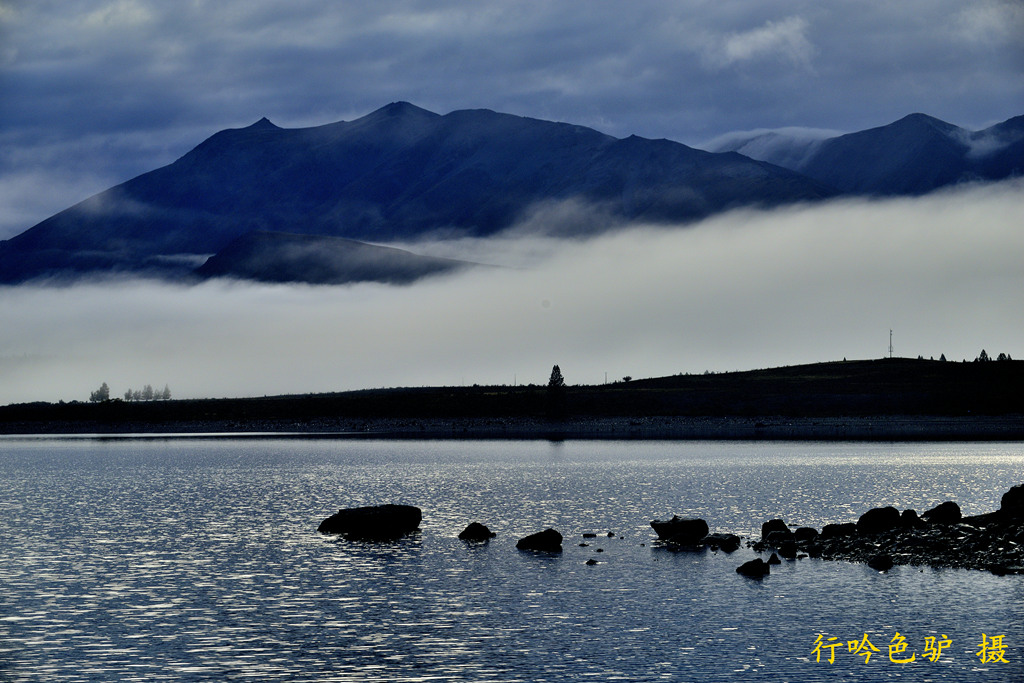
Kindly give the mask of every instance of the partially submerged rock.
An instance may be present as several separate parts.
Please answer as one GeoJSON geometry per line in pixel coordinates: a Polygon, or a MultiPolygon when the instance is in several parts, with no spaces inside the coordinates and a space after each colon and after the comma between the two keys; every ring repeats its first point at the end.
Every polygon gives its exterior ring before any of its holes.
{"type": "Polygon", "coordinates": [[[736,572],[744,576],[751,578],[762,578],[766,575],[770,574],[770,567],[768,563],[757,557],[756,559],[748,561],[737,567],[736,572]]]}
{"type": "Polygon", "coordinates": [[[794,549],[822,559],[863,562],[880,571],[886,571],[894,565],[920,565],[987,570],[995,574],[1024,574],[1024,485],[1018,485],[1003,495],[1000,510],[971,517],[962,517],[959,505],[949,500],[919,516],[912,510],[899,511],[893,507],[875,508],[864,513],[856,523],[826,524],[818,536],[802,530],[789,541],[775,542],[780,529],[769,531],[768,538],[751,545],[760,553],[776,547],[784,558],[792,555],[794,549]]]}
{"type": "Polygon", "coordinates": [[[1024,519],[1024,483],[1013,487],[1002,496],[999,514],[1008,519],[1024,519]]]}
{"type": "Polygon", "coordinates": [[[740,547],[741,541],[740,536],[730,533],[716,533],[705,536],[704,543],[713,550],[719,549],[726,553],[731,553],[735,551],[740,547]]]}
{"type": "Polygon", "coordinates": [[[864,513],[858,520],[856,525],[858,533],[863,535],[868,534],[877,534],[892,530],[900,526],[900,513],[895,507],[887,506],[888,507],[874,508],[864,513]]]}
{"type": "Polygon", "coordinates": [[[371,506],[342,509],[335,514],[323,520],[317,530],[325,534],[338,534],[353,540],[393,540],[414,532],[418,529],[422,516],[421,510],[416,506],[387,504],[376,506],[371,506]]]}
{"type": "Polygon", "coordinates": [[[472,522],[459,534],[458,538],[465,541],[483,542],[495,537],[496,533],[490,531],[489,527],[477,522],[472,522]]]}
{"type": "Polygon", "coordinates": [[[885,552],[871,557],[867,562],[869,567],[878,571],[887,571],[895,565],[893,557],[885,552]]]}
{"type": "Polygon", "coordinates": [[[828,539],[845,536],[849,536],[857,533],[857,527],[856,523],[837,523],[827,524],[823,526],[820,536],[823,539],[828,539]]]}
{"type": "Polygon", "coordinates": [[[921,519],[930,524],[954,524],[959,522],[962,518],[961,510],[958,504],[952,501],[947,501],[921,514],[921,519]]]}
{"type": "Polygon", "coordinates": [[[558,553],[562,553],[562,535],[554,529],[550,528],[543,531],[521,538],[517,543],[516,549],[541,552],[558,553]]]}
{"type": "Polygon", "coordinates": [[[762,540],[769,541],[769,536],[774,533],[778,534],[782,537],[777,537],[779,541],[784,540],[785,537],[789,537],[792,533],[786,523],[781,519],[772,519],[762,524],[761,529],[761,534],[762,540]]]}
{"type": "Polygon", "coordinates": [[[697,518],[681,518],[675,515],[669,520],[655,520],[649,523],[658,535],[659,539],[681,545],[701,545],[703,540],[709,534],[709,526],[705,520],[697,518]]]}

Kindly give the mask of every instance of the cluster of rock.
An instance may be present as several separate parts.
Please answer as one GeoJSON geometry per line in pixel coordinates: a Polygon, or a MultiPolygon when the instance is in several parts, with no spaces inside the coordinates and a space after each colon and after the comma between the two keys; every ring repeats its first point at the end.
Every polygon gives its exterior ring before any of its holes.
{"type": "Polygon", "coordinates": [[[891,506],[871,509],[863,514],[856,523],[828,524],[819,531],[808,526],[792,530],[781,520],[772,520],[762,525],[762,539],[750,545],[758,552],[773,550],[786,559],[796,559],[801,556],[866,563],[882,572],[896,565],[919,565],[986,570],[999,575],[1024,573],[1024,484],[1012,488],[1002,496],[1000,509],[995,512],[964,518],[957,503],[948,501],[920,515],[911,509],[900,511],[891,506]]]}
{"type": "MultiPolygon", "coordinates": [[[[350,540],[369,541],[392,541],[416,532],[422,519],[422,513],[418,506],[387,504],[383,505],[341,509],[335,514],[323,520],[318,527],[319,532],[325,534],[336,534],[350,540]]],[[[561,553],[563,536],[557,531],[550,528],[518,540],[517,548],[521,550],[554,553],[561,553]]],[[[469,542],[486,542],[497,535],[486,526],[473,521],[459,535],[459,539],[469,542]]]]}
{"type": "Polygon", "coordinates": [[[729,533],[716,533],[712,534],[706,521],[698,518],[681,518],[674,516],[669,520],[654,520],[650,524],[657,534],[663,546],[678,549],[691,549],[708,548],[714,550],[721,550],[727,553],[733,552],[739,548],[741,543],[741,536],[729,533]]]}
{"type": "MultiPolygon", "coordinates": [[[[1024,574],[1024,488],[1024,484],[1012,488],[1002,496],[1000,509],[994,512],[965,518],[956,502],[948,501],[920,515],[910,509],[901,512],[894,507],[874,508],[864,513],[857,522],[827,524],[820,531],[811,527],[792,528],[781,519],[769,520],[761,526],[761,540],[747,544],[757,552],[773,552],[768,561],[758,558],[742,564],[736,571],[746,576],[759,578],[769,574],[771,565],[803,557],[863,562],[882,572],[896,565],[921,565],[988,570],[996,574],[1024,574]]],[[[381,505],[340,510],[320,524],[318,531],[357,540],[393,540],[417,531],[422,517],[420,508],[406,505],[381,505]]],[[[732,553],[740,547],[741,537],[730,533],[712,533],[705,519],[673,517],[667,520],[655,520],[650,523],[663,547],[679,550],[709,549],[732,553]]],[[[550,528],[518,540],[517,550],[561,554],[563,535],[550,528]]],[[[485,525],[473,522],[458,537],[466,542],[485,542],[496,536],[485,525]]]]}

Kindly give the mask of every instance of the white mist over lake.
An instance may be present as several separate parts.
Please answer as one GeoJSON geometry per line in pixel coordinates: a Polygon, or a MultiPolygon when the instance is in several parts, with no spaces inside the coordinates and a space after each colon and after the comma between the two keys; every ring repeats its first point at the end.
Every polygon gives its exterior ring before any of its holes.
{"type": "MultiPolygon", "coordinates": [[[[176,398],[265,395],[394,386],[543,383],[556,362],[570,384],[684,373],[737,370],[831,360],[886,356],[892,328],[896,355],[973,360],[982,349],[1024,359],[1024,182],[1017,180],[994,185],[968,186],[916,199],[841,201],[766,211],[737,211],[685,227],[630,226],[587,240],[541,236],[545,213],[534,215],[529,224],[495,240],[447,240],[403,246],[422,253],[465,258],[509,267],[473,270],[404,287],[374,284],[335,287],[211,282],[189,288],[148,281],[95,282],[67,287],[27,286],[0,288],[0,402],[83,400],[104,381],[115,398],[128,389],[169,384],[176,398]]],[[[572,205],[552,219],[572,224],[587,219],[587,212],[572,205]]]]}

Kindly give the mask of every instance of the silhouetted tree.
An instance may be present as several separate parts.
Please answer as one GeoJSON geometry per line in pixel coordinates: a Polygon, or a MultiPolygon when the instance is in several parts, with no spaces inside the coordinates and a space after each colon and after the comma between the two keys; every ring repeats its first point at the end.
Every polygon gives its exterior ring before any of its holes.
{"type": "Polygon", "coordinates": [[[148,384],[143,387],[142,393],[142,400],[147,401],[153,400],[154,394],[153,387],[148,384]]]}
{"type": "Polygon", "coordinates": [[[104,382],[98,390],[91,392],[89,400],[93,402],[101,402],[110,400],[110,391],[108,385],[104,382]]]}
{"type": "Polygon", "coordinates": [[[552,369],[547,388],[547,415],[549,419],[561,419],[565,416],[566,412],[565,380],[558,365],[554,365],[552,369]]]}
{"type": "Polygon", "coordinates": [[[986,351],[983,348],[981,352],[976,359],[976,362],[987,362],[991,360],[986,351]]]}
{"type": "Polygon", "coordinates": [[[160,398],[163,400],[171,400],[171,392],[168,385],[165,384],[165,386],[161,394],[160,398]]]}

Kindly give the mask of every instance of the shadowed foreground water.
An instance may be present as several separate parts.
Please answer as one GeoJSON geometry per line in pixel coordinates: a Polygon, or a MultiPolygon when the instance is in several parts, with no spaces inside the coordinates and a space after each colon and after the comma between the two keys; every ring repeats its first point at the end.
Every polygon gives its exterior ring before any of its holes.
{"type": "Polygon", "coordinates": [[[4,439],[0,441],[0,638],[0,681],[416,681],[429,680],[574,681],[728,680],[850,680],[1007,681],[1024,679],[1024,577],[903,566],[882,575],[861,565],[803,560],[783,564],[762,582],[744,579],[733,570],[753,553],[673,553],[651,547],[650,519],[674,514],[703,516],[715,530],[751,535],[771,516],[808,526],[853,519],[869,507],[890,504],[924,510],[948,499],[958,500],[967,515],[990,511],[1024,472],[1024,449],[1018,444],[891,444],[636,442],[356,442],[339,440],[231,439],[106,440],[4,439]],[[391,544],[352,543],[315,533],[317,523],[340,507],[386,502],[415,503],[425,512],[420,534],[391,544]],[[561,557],[516,552],[516,538],[549,526],[566,535],[561,557]],[[865,636],[880,650],[867,661],[842,646],[831,663],[814,661],[817,634],[846,641],[865,636]],[[468,545],[455,537],[471,521],[486,522],[499,536],[486,545],[468,545]],[[982,636],[1004,635],[1006,663],[983,663],[977,655],[982,636]],[[891,663],[887,646],[898,631],[918,657],[910,664],[891,663]],[[925,638],[946,636],[953,642],[935,663],[924,658],[925,638]]]}

